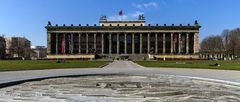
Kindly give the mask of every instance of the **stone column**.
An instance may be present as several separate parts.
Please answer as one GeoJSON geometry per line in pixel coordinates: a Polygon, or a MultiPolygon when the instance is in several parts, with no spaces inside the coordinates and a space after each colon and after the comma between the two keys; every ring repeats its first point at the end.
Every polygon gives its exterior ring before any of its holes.
{"type": "Polygon", "coordinates": [[[133,32],[132,35],[132,54],[136,53],[135,52],[135,42],[134,39],[135,41],[135,36],[133,32]]]}
{"type": "Polygon", "coordinates": [[[51,33],[47,32],[47,54],[51,54],[51,33]]]}
{"type": "Polygon", "coordinates": [[[58,52],[58,35],[60,35],[56,33],[56,54],[60,54],[58,52]]]}
{"type": "Polygon", "coordinates": [[[79,32],[79,54],[81,54],[81,34],[79,32]]]}
{"type": "Polygon", "coordinates": [[[167,53],[166,52],[166,48],[165,50],[166,46],[166,35],[167,34],[163,33],[163,54],[167,53]]]}
{"type": "Polygon", "coordinates": [[[102,43],[101,41],[102,45],[101,48],[102,46],[102,54],[104,54],[104,33],[102,33],[102,43]]]}
{"type": "Polygon", "coordinates": [[[109,54],[113,53],[112,52],[112,48],[111,50],[112,46],[112,42],[111,33],[109,33],[109,54]]]}
{"type": "Polygon", "coordinates": [[[89,52],[88,49],[89,51],[88,44],[88,33],[86,33],[86,54],[90,53],[89,52]]]}
{"type": "Polygon", "coordinates": [[[150,52],[150,34],[149,32],[147,37],[149,38],[147,38],[148,42],[148,55],[150,52]]]}
{"type": "Polygon", "coordinates": [[[155,37],[155,54],[159,53],[158,52],[158,34],[156,32],[155,37]]]}
{"type": "Polygon", "coordinates": [[[199,32],[195,32],[197,33],[194,33],[194,54],[198,53],[199,51],[199,32]]]}
{"type": "Polygon", "coordinates": [[[96,33],[94,33],[94,45],[95,53],[97,49],[96,48],[96,33]]]}
{"type": "Polygon", "coordinates": [[[125,32],[124,37],[124,51],[126,55],[127,53],[127,34],[125,32]]]}
{"type": "Polygon", "coordinates": [[[171,33],[171,39],[170,37],[171,41],[171,45],[170,43],[171,47],[171,54],[173,54],[173,50],[174,48],[175,50],[174,45],[173,34],[175,33],[171,33]]]}
{"type": "Polygon", "coordinates": [[[69,35],[66,33],[66,40],[65,43],[66,43],[66,45],[68,45],[68,48],[67,48],[67,46],[66,46],[66,54],[69,54],[70,53],[70,50],[71,48],[70,47],[72,47],[70,46],[70,41],[72,41],[70,40],[71,38],[70,38],[70,35],[69,35]],[[69,49],[67,50],[67,49],[69,49]]]}
{"type": "Polygon", "coordinates": [[[65,36],[67,35],[63,34],[63,40],[64,38],[63,42],[64,46],[63,44],[64,48],[64,54],[66,54],[66,40],[65,36]]]}
{"type": "Polygon", "coordinates": [[[189,54],[189,33],[187,33],[186,36],[186,54],[189,54]]]}
{"type": "Polygon", "coordinates": [[[119,37],[119,33],[117,33],[117,54],[119,54],[119,43],[120,45],[119,37]]]}
{"type": "Polygon", "coordinates": [[[181,49],[182,51],[181,46],[181,42],[182,44],[181,37],[181,33],[179,33],[178,40],[178,53],[181,54],[181,49]]]}
{"type": "Polygon", "coordinates": [[[140,54],[142,54],[142,33],[140,33],[140,54]]]}
{"type": "Polygon", "coordinates": [[[74,46],[73,38],[73,34],[71,34],[71,54],[73,54],[74,46]]]}

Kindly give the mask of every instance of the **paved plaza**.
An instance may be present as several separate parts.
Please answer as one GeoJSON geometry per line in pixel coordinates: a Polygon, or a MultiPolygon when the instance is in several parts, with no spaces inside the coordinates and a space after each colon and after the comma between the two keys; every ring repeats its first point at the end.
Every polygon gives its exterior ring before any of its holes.
{"type": "Polygon", "coordinates": [[[0,102],[16,102],[20,101],[39,102],[47,101],[54,102],[76,102],[80,101],[85,102],[94,102],[98,101],[105,102],[111,101],[120,102],[137,102],[141,101],[148,102],[159,102],[157,101],[166,102],[183,102],[187,101],[202,102],[210,102],[215,101],[228,102],[230,101],[235,102],[240,101],[240,89],[239,80],[237,79],[239,72],[235,71],[201,70],[203,69],[186,69],[164,68],[145,68],[130,61],[116,61],[102,68],[80,69],[65,69],[43,70],[25,71],[3,72],[0,73],[2,83],[13,81],[25,80],[37,78],[80,75],[81,77],[76,76],[74,77],[62,77],[31,81],[0,89],[0,102]]]}
{"type": "Polygon", "coordinates": [[[151,74],[164,74],[168,75],[185,76],[201,78],[213,79],[218,80],[235,82],[236,83],[240,83],[240,71],[219,70],[201,69],[194,69],[174,68],[145,68],[134,63],[130,61],[113,61],[115,62],[111,63],[103,68],[87,68],[75,69],[77,68],[71,69],[56,69],[40,70],[36,70],[16,71],[4,72],[0,72],[0,84],[16,81],[27,80],[31,79],[44,78],[52,77],[78,75],[100,74],[151,74]]]}

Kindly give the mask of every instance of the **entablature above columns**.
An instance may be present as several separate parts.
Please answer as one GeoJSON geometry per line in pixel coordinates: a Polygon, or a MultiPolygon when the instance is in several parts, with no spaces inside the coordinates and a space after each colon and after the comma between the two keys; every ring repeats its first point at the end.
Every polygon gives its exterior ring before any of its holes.
{"type": "Polygon", "coordinates": [[[136,31],[128,30],[130,31],[126,30],[120,30],[116,31],[48,31],[48,33],[120,33],[118,32],[125,33],[199,33],[199,30],[158,30],[144,31],[136,31]]]}
{"type": "Polygon", "coordinates": [[[92,31],[101,30],[99,31],[103,30],[107,31],[116,30],[198,30],[202,27],[200,26],[47,26],[45,27],[48,31],[61,30],[59,31],[63,30],[74,31],[79,31],[79,30],[83,31],[94,30],[92,31]]]}

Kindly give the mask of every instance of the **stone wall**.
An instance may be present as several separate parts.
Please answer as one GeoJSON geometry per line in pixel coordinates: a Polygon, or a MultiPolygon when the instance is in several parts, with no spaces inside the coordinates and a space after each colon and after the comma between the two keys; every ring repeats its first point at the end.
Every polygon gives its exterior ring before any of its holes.
{"type": "Polygon", "coordinates": [[[95,55],[91,54],[87,54],[85,55],[47,55],[47,58],[50,59],[95,59],[95,55]]]}

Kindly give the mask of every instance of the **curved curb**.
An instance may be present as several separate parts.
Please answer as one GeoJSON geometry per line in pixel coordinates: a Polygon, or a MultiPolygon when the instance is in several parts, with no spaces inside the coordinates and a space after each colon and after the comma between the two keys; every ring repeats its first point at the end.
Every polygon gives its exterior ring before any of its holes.
{"type": "MultiPolygon", "coordinates": [[[[65,73],[63,73],[59,75],[58,73],[64,72],[68,71],[63,70],[55,71],[50,72],[50,74],[37,75],[33,75],[33,77],[26,76],[22,78],[13,78],[13,80],[7,80],[0,82],[0,88],[2,88],[20,84],[25,82],[34,81],[38,81],[46,79],[56,78],[67,77],[72,77],[89,76],[93,76],[100,75],[104,76],[113,75],[149,75],[147,74],[156,75],[162,75],[179,77],[188,78],[192,79],[205,81],[218,83],[221,84],[230,85],[240,87],[240,83],[238,82],[231,81],[227,81],[223,79],[211,78],[204,78],[204,76],[196,77],[194,75],[190,76],[181,75],[170,73],[152,73],[151,71],[146,73],[145,72],[146,70],[144,69],[149,69],[135,63],[131,61],[129,63],[135,66],[133,69],[135,69],[133,70],[113,70],[105,68],[94,71],[95,70],[83,70],[83,72],[81,73],[74,73],[76,72],[74,68],[74,70],[68,70],[71,72],[63,74],[65,73]],[[138,69],[138,70],[134,70],[136,69],[138,69]],[[46,75],[48,76],[43,76],[46,75]],[[142,73],[143,72],[145,73],[142,73]]],[[[23,74],[25,73],[21,73],[19,74],[23,74]]],[[[110,63],[106,64],[109,65],[110,63]]],[[[37,73],[39,72],[34,72],[37,73]]],[[[13,72],[12,74],[14,75],[13,72]]],[[[80,71],[79,69],[78,71],[80,71]]]]}
{"type": "MultiPolygon", "coordinates": [[[[172,76],[181,77],[188,78],[192,79],[201,80],[205,81],[218,83],[230,85],[239,86],[240,88],[240,83],[238,82],[229,81],[217,79],[208,78],[200,77],[187,76],[181,75],[167,74],[161,74],[164,75],[172,76]]],[[[131,63],[135,64],[137,66],[143,68],[147,68],[145,69],[149,68],[153,68],[151,67],[145,67],[133,62],[132,60],[131,63]]],[[[167,68],[165,67],[155,67],[158,68],[167,68]]],[[[203,69],[206,70],[215,70],[213,69],[203,69]]]]}
{"type": "Polygon", "coordinates": [[[39,81],[47,79],[60,78],[76,77],[87,76],[104,76],[119,75],[125,75],[123,74],[109,74],[105,73],[107,74],[88,74],[74,75],[69,75],[57,76],[43,77],[28,79],[26,79],[13,81],[0,83],[0,89],[3,88],[12,86],[21,84],[26,82],[39,81]]]}
{"type": "Polygon", "coordinates": [[[131,63],[141,68],[147,68],[145,67],[133,62],[134,61],[130,61],[131,63]]]}
{"type": "MultiPolygon", "coordinates": [[[[12,86],[21,84],[26,82],[37,81],[45,80],[46,79],[61,78],[66,77],[64,78],[71,77],[75,77],[90,76],[104,76],[119,75],[140,75],[138,74],[132,74],[116,73],[115,74],[109,73],[105,73],[101,74],[89,74],[73,75],[67,75],[59,76],[43,77],[30,79],[26,79],[14,81],[8,82],[4,82],[0,84],[0,89],[3,88],[12,86]]],[[[240,83],[236,82],[222,80],[216,79],[205,78],[199,77],[185,76],[179,75],[163,74],[158,74],[161,75],[172,76],[177,77],[188,78],[196,80],[206,81],[211,82],[227,85],[230,85],[240,87],[240,83]]],[[[147,73],[146,75],[148,75],[147,73]]],[[[156,75],[155,73],[154,75],[156,75]]]]}
{"type": "Polygon", "coordinates": [[[107,63],[99,67],[99,68],[103,68],[113,62],[108,62],[110,63],[107,63]]]}
{"type": "Polygon", "coordinates": [[[174,76],[180,77],[193,79],[205,81],[217,83],[228,85],[236,86],[240,87],[240,83],[231,81],[227,81],[218,79],[213,79],[209,78],[197,77],[188,76],[184,76],[178,75],[180,76],[176,75],[171,75],[174,76]]]}

